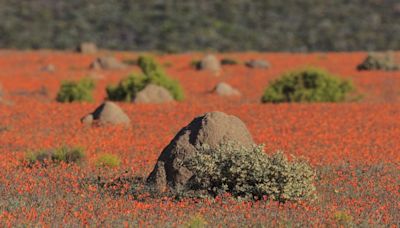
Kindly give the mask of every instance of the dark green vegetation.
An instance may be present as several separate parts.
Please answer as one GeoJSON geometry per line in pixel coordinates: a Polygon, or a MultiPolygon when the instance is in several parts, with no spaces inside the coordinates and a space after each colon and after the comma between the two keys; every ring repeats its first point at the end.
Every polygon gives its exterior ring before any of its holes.
{"type": "Polygon", "coordinates": [[[270,84],[266,89],[261,99],[263,103],[271,102],[275,103],[286,102],[337,102],[346,101],[349,97],[350,92],[354,91],[354,88],[351,82],[337,77],[323,70],[315,68],[305,68],[303,69],[284,73],[281,77],[270,83],[270,84]]]}
{"type": "Polygon", "coordinates": [[[238,61],[234,59],[227,58],[223,58],[222,60],[221,58],[221,65],[237,65],[238,63],[238,61]]]}
{"type": "Polygon", "coordinates": [[[108,86],[106,89],[109,100],[120,101],[131,101],[135,98],[136,94],[145,88],[149,84],[153,84],[158,85],[165,88],[170,92],[174,99],[180,101],[184,99],[184,94],[179,82],[172,79],[167,76],[164,72],[161,66],[156,63],[154,59],[148,56],[143,56],[138,59],[138,64],[141,69],[143,73],[141,74],[131,74],[126,78],[120,81],[118,85],[114,86],[108,86]]]}
{"type": "Polygon", "coordinates": [[[267,155],[264,151],[263,146],[255,146],[252,148],[243,148],[230,143],[222,145],[216,149],[211,149],[206,145],[200,147],[195,155],[187,161],[188,167],[193,171],[194,175],[189,182],[189,190],[203,190],[215,196],[228,192],[234,196],[249,199],[261,199],[265,196],[269,198],[280,202],[295,201],[315,198],[315,188],[314,183],[315,172],[306,161],[298,159],[288,160],[283,153],[279,152],[272,155],[267,155]]]}
{"type": "Polygon", "coordinates": [[[95,85],[94,81],[88,78],[84,78],[79,81],[63,81],[58,92],[56,99],[59,102],[72,102],[76,101],[83,102],[81,101],[91,102],[93,101],[92,92],[92,91],[95,87],[95,85]]]}
{"type": "Polygon", "coordinates": [[[103,48],[141,50],[183,51],[189,50],[212,49],[219,51],[235,50],[288,51],[370,50],[399,49],[400,26],[400,8],[398,0],[337,0],[333,1],[311,0],[288,0],[284,1],[272,0],[226,0],[204,1],[189,0],[184,1],[126,0],[74,0],[64,1],[42,0],[0,0],[0,48],[55,48],[60,49],[73,48],[82,41],[93,41],[103,48]]]}

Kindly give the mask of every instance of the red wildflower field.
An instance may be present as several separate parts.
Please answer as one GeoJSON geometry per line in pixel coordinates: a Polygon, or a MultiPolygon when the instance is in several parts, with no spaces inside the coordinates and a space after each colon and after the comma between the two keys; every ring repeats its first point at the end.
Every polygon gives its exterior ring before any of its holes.
{"type": "MultiPolygon", "coordinates": [[[[0,104],[0,225],[8,227],[17,226],[48,226],[52,225],[75,226],[178,226],[188,224],[192,219],[203,220],[207,226],[264,226],[268,227],[283,226],[400,226],[400,72],[368,71],[357,71],[356,67],[365,57],[367,53],[326,53],[302,54],[280,53],[240,53],[218,54],[220,58],[227,57],[242,61],[253,59],[265,59],[271,63],[271,69],[249,69],[242,64],[224,66],[219,78],[207,72],[197,71],[190,66],[191,62],[202,57],[200,53],[172,55],[154,55],[158,62],[164,65],[167,73],[181,83],[185,92],[185,101],[168,104],[141,104],[119,103],[132,121],[132,128],[112,127],[85,127],[80,122],[80,118],[94,109],[105,97],[105,85],[116,83],[131,72],[138,72],[139,68],[132,66],[126,69],[91,71],[88,66],[97,56],[65,52],[43,51],[14,51],[2,50],[0,54],[0,80],[5,92],[4,98],[9,104],[0,104]],[[236,115],[245,122],[257,143],[264,144],[267,154],[281,149],[284,153],[307,158],[317,171],[317,201],[281,204],[271,201],[263,200],[252,202],[235,200],[227,195],[213,199],[176,199],[168,197],[150,197],[146,195],[112,194],[92,183],[95,179],[112,180],[121,177],[146,177],[152,169],[161,151],[179,130],[198,115],[217,110],[236,115]],[[269,81],[278,77],[282,73],[303,66],[317,66],[344,78],[350,78],[363,96],[362,100],[350,103],[276,104],[260,104],[260,98],[269,81]],[[84,165],[66,164],[44,168],[23,166],[25,152],[57,147],[61,145],[80,146],[84,148],[87,158],[84,165]],[[62,80],[82,78],[89,75],[96,79],[95,103],[56,103],[55,97],[62,80]],[[214,86],[221,81],[227,82],[242,92],[242,98],[223,98],[210,93],[214,86]],[[119,156],[123,162],[118,168],[108,169],[95,167],[95,160],[101,153],[111,153],[119,156]],[[50,63],[57,68],[54,72],[45,72],[40,69],[50,63]]],[[[134,59],[141,53],[119,52],[115,55],[121,60],[134,59]]],[[[130,186],[120,184],[118,191],[129,191],[130,186]]]]}

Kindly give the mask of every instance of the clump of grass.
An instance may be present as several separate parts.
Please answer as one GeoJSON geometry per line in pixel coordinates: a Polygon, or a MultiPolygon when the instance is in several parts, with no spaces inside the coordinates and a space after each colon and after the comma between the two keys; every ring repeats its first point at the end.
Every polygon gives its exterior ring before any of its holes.
{"type": "Polygon", "coordinates": [[[261,100],[265,103],[270,102],[274,103],[287,102],[340,102],[348,100],[350,93],[354,91],[355,89],[351,82],[347,80],[341,79],[321,69],[315,68],[305,68],[303,69],[297,70],[285,73],[279,78],[271,83],[266,89],[261,100]]]}
{"type": "Polygon", "coordinates": [[[117,156],[112,154],[106,153],[99,156],[96,161],[96,166],[99,167],[105,167],[114,168],[119,166],[121,162],[120,158],[117,156]]]}
{"type": "Polygon", "coordinates": [[[197,216],[194,216],[186,223],[184,227],[189,228],[201,228],[206,227],[207,223],[204,218],[200,215],[195,215],[197,216]]]}
{"type": "Polygon", "coordinates": [[[77,147],[73,147],[63,146],[58,148],[49,150],[41,150],[32,152],[32,151],[26,153],[25,159],[28,163],[30,167],[36,163],[40,163],[42,166],[46,166],[46,164],[51,162],[56,163],[58,163],[63,162],[68,164],[71,163],[78,163],[82,161],[85,157],[85,153],[83,149],[84,148],[77,147]]]}
{"type": "Polygon", "coordinates": [[[354,225],[353,222],[353,217],[349,214],[343,211],[338,211],[336,212],[335,212],[333,217],[338,226],[343,227],[352,227],[354,225]]]}
{"type": "Polygon", "coordinates": [[[75,101],[81,102],[85,101],[87,102],[91,102],[93,101],[92,92],[95,87],[95,84],[93,80],[88,78],[84,78],[77,82],[77,81],[63,81],[58,92],[56,99],[59,102],[77,102],[75,101]]]}

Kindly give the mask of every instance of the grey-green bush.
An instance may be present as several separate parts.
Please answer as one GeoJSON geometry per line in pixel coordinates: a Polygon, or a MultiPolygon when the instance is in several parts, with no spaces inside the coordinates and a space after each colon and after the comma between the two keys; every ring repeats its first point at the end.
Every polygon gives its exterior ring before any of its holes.
{"type": "Polygon", "coordinates": [[[73,102],[77,101],[82,102],[82,101],[91,102],[93,101],[92,92],[95,87],[95,85],[94,81],[88,78],[84,78],[77,82],[75,81],[66,81],[62,82],[61,86],[58,92],[56,99],[59,102],[73,102]]]}
{"type": "Polygon", "coordinates": [[[158,85],[165,88],[170,92],[174,99],[180,101],[184,99],[184,94],[179,82],[170,78],[165,74],[160,65],[157,64],[153,58],[146,56],[141,56],[138,60],[138,65],[141,69],[143,73],[141,74],[131,74],[126,78],[121,80],[118,85],[114,86],[108,86],[106,90],[108,97],[108,99],[116,101],[131,101],[135,98],[137,93],[144,89],[148,84],[153,84],[158,85]]]}
{"type": "Polygon", "coordinates": [[[261,199],[265,196],[280,202],[293,201],[312,199],[315,197],[315,188],[314,184],[315,172],[313,169],[305,160],[294,158],[290,161],[280,152],[270,155],[265,154],[262,145],[247,148],[239,146],[232,143],[226,143],[221,145],[216,149],[212,149],[207,145],[199,146],[195,155],[189,158],[184,162],[194,175],[190,180],[188,186],[188,190],[201,191],[206,191],[210,194],[215,196],[224,193],[229,193],[237,197],[248,199],[261,199]]]}
{"type": "Polygon", "coordinates": [[[349,96],[355,89],[351,82],[335,76],[321,69],[315,68],[306,68],[298,70],[291,71],[284,74],[276,80],[271,82],[264,92],[261,101],[265,103],[270,102],[274,103],[287,102],[340,102],[349,100],[350,96],[349,96]]]}

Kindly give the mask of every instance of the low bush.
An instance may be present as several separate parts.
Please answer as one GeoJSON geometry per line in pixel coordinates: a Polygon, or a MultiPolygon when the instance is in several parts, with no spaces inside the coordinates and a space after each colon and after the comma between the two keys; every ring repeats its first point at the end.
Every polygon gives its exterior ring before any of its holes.
{"type": "Polygon", "coordinates": [[[292,71],[284,74],[279,78],[271,83],[266,89],[261,99],[263,103],[270,102],[276,103],[283,102],[339,102],[349,100],[349,94],[355,90],[351,82],[337,77],[323,70],[315,68],[306,68],[300,70],[292,71]]]}
{"type": "Polygon", "coordinates": [[[96,161],[96,166],[99,167],[107,167],[114,168],[119,166],[121,162],[121,161],[118,156],[111,154],[106,153],[99,156],[96,161]]]}
{"type": "Polygon", "coordinates": [[[94,81],[88,78],[85,78],[77,82],[75,81],[66,81],[62,82],[61,86],[58,92],[56,99],[59,102],[73,102],[78,101],[80,102],[85,101],[89,102],[93,101],[92,92],[92,91],[95,87],[95,85],[94,81]]]}
{"type": "Polygon", "coordinates": [[[184,95],[183,90],[178,82],[172,79],[167,76],[159,65],[150,57],[143,56],[138,59],[138,65],[141,69],[143,73],[141,74],[133,74],[124,79],[120,81],[118,85],[114,86],[108,86],[106,90],[109,100],[122,101],[131,101],[135,99],[136,94],[145,88],[149,84],[153,84],[158,85],[165,88],[170,92],[174,99],[180,101],[184,99],[184,95]]]}
{"type": "Polygon", "coordinates": [[[263,146],[255,146],[251,148],[246,148],[238,146],[232,143],[221,144],[217,149],[212,149],[207,145],[199,146],[195,155],[189,158],[184,162],[194,175],[189,181],[188,190],[203,192],[205,191],[214,196],[226,193],[230,193],[234,196],[247,199],[261,199],[266,196],[267,197],[281,202],[311,199],[315,196],[315,188],[314,184],[315,172],[309,164],[305,161],[300,159],[294,158],[290,161],[280,152],[268,156],[263,150],[263,146]]]}
{"type": "Polygon", "coordinates": [[[28,162],[29,166],[31,166],[36,163],[41,163],[44,167],[46,164],[46,162],[53,162],[57,163],[61,162],[70,163],[78,163],[84,159],[85,158],[85,154],[83,149],[78,147],[73,147],[64,146],[51,150],[41,150],[34,152],[28,152],[25,157],[26,161],[28,162]]]}

